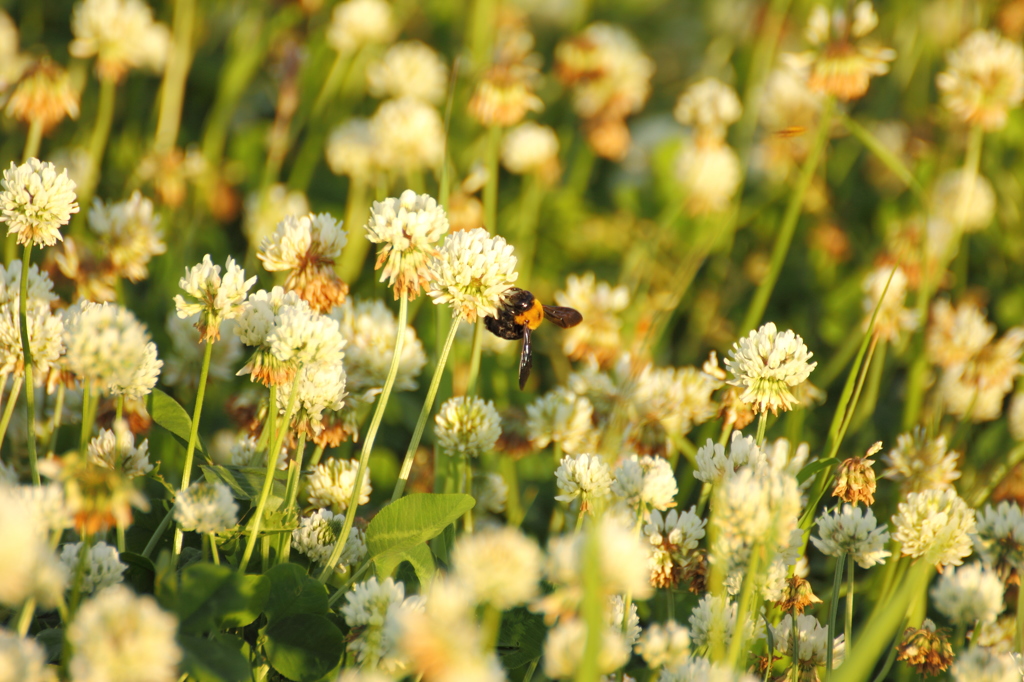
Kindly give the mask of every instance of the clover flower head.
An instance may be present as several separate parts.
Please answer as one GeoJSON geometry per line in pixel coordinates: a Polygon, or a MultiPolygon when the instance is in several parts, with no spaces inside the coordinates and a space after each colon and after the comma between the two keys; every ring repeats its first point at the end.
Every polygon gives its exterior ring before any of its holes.
{"type": "Polygon", "coordinates": [[[565,455],[555,473],[557,486],[562,494],[555,497],[556,500],[568,503],[578,497],[581,501],[580,512],[590,511],[594,501],[608,497],[611,491],[612,479],[609,467],[599,455],[581,454],[575,456],[565,455]]]}
{"type": "Polygon", "coordinates": [[[930,591],[934,607],[953,623],[970,625],[976,622],[994,623],[999,615],[1004,609],[1004,583],[997,573],[978,561],[945,571],[930,591]]]}
{"type": "Polygon", "coordinates": [[[331,22],[327,30],[327,41],[336,51],[347,54],[354,52],[364,45],[387,43],[392,40],[397,30],[391,6],[386,0],[347,0],[335,6],[332,13],[331,22]]]}
{"type": "Polygon", "coordinates": [[[96,70],[102,78],[117,81],[121,79],[130,68],[147,68],[155,71],[162,68],[167,58],[170,42],[170,32],[166,26],[153,20],[152,10],[148,4],[139,0],[81,0],[73,10],[71,22],[74,39],[68,49],[72,56],[82,59],[97,56],[96,70]]]}
{"type": "Polygon", "coordinates": [[[184,531],[195,531],[201,533],[219,533],[234,527],[238,520],[238,506],[233,497],[230,488],[225,484],[218,482],[197,481],[178,494],[174,507],[174,519],[184,531]]]}
{"type": "Polygon", "coordinates": [[[381,59],[368,65],[366,73],[368,90],[371,95],[378,98],[394,97],[399,98],[409,96],[437,106],[443,101],[448,85],[448,69],[442,58],[434,49],[422,42],[413,40],[396,43],[387,50],[381,59]]]}
{"type": "MultiPolygon", "coordinates": [[[[828,635],[828,628],[824,626],[813,615],[806,614],[797,616],[796,632],[798,640],[797,653],[801,670],[811,670],[827,663],[828,635]]],[[[777,647],[783,655],[794,656],[793,637],[794,631],[792,615],[788,614],[772,630],[777,647]]],[[[845,635],[840,634],[833,642],[833,665],[842,664],[845,652],[845,635]]]]}
{"type": "Polygon", "coordinates": [[[19,244],[50,246],[63,239],[59,228],[69,223],[71,214],[79,212],[75,191],[76,185],[68,176],[66,168],[58,174],[54,164],[30,157],[24,164],[17,166],[12,162],[11,167],[3,172],[3,178],[0,182],[0,222],[6,222],[8,227],[7,235],[16,235],[19,244]]]}
{"type": "Polygon", "coordinates": [[[131,479],[146,474],[154,468],[149,459],[148,440],[144,439],[136,446],[135,437],[125,420],[116,420],[113,425],[113,430],[101,429],[98,435],[89,442],[87,450],[89,460],[101,466],[121,471],[131,479]]]}
{"type": "Polygon", "coordinates": [[[592,421],[593,407],[587,398],[578,395],[561,386],[538,398],[527,407],[527,419],[526,428],[529,440],[535,448],[543,448],[552,443],[558,443],[564,452],[574,454],[586,450],[591,444],[596,435],[592,421]]]}
{"type": "Polygon", "coordinates": [[[396,300],[403,292],[413,299],[430,280],[428,262],[437,252],[436,243],[449,229],[448,219],[443,208],[430,196],[407,190],[398,197],[374,203],[365,229],[367,239],[374,243],[381,244],[375,268],[380,270],[383,266],[381,281],[388,281],[394,288],[396,300]]]}
{"type": "Polygon", "coordinates": [[[406,174],[419,171],[425,168],[434,169],[440,166],[443,158],[445,133],[444,123],[438,110],[431,105],[417,98],[408,96],[384,101],[370,119],[370,132],[376,146],[376,161],[380,168],[387,171],[406,174]]]}
{"type": "Polygon", "coordinates": [[[996,131],[1005,127],[1009,110],[1019,107],[1024,97],[1024,50],[1020,45],[996,32],[978,29],[968,34],[956,49],[950,51],[947,57],[947,70],[937,75],[936,82],[944,106],[960,121],[979,126],[988,131],[996,131]]]}
{"type": "Polygon", "coordinates": [[[98,197],[90,208],[88,216],[90,228],[99,236],[110,263],[118,274],[133,282],[138,282],[148,277],[148,264],[152,257],[166,252],[167,247],[160,229],[160,216],[155,213],[153,202],[136,189],[127,201],[106,204],[98,197]]]}
{"type": "MultiPolygon", "coordinates": [[[[345,365],[350,393],[357,394],[379,391],[385,383],[392,359],[397,333],[397,318],[385,302],[379,299],[354,300],[350,298],[332,312],[332,317],[339,320],[341,333],[347,341],[345,349],[345,365]]],[[[397,391],[411,391],[417,388],[417,379],[426,363],[426,357],[423,345],[413,326],[409,325],[405,329],[401,355],[393,389],[397,391]]]]}
{"type": "Polygon", "coordinates": [[[684,125],[693,126],[701,137],[725,138],[727,127],[739,120],[742,113],[742,106],[734,88],[713,77],[709,77],[692,84],[679,98],[675,106],[673,113],[677,121],[684,125]]]}
{"type": "MultiPolygon", "coordinates": [[[[329,509],[318,509],[311,515],[300,518],[299,526],[292,531],[292,543],[296,551],[306,555],[313,561],[323,564],[329,560],[345,522],[345,514],[335,514],[329,509]]],[[[361,560],[366,555],[365,534],[361,529],[353,527],[335,570],[344,571],[361,560]]]]}
{"type": "MultiPolygon", "coordinates": [[[[317,465],[307,479],[308,495],[308,502],[311,506],[330,508],[336,513],[345,512],[348,508],[355,484],[358,462],[351,460],[335,458],[328,458],[317,465]]],[[[369,471],[365,471],[359,493],[358,504],[363,505],[367,503],[372,489],[369,477],[369,471]]]]}
{"type": "Polygon", "coordinates": [[[889,532],[885,526],[879,527],[870,506],[863,508],[844,503],[841,510],[823,514],[817,519],[818,535],[810,538],[811,542],[825,555],[837,557],[845,553],[863,568],[869,568],[883,561],[892,554],[883,549],[889,538],[889,532]]]}
{"type": "Polygon", "coordinates": [[[334,274],[334,265],[348,239],[340,223],[327,213],[300,216],[286,216],[278,225],[274,233],[264,238],[260,246],[257,256],[268,271],[288,271],[289,275],[285,285],[286,289],[295,291],[317,311],[326,313],[344,300],[349,288],[334,274]]]}
{"type": "MultiPolygon", "coordinates": [[[[86,594],[92,594],[112,585],[122,582],[124,571],[129,567],[120,561],[117,549],[100,540],[90,547],[85,562],[81,585],[82,592],[86,594]]],[[[83,542],[65,544],[60,555],[60,559],[68,575],[74,575],[78,567],[83,542]]]]}
{"type": "Polygon", "coordinates": [[[458,396],[450,399],[441,406],[435,419],[435,432],[439,446],[449,453],[467,457],[476,457],[491,451],[501,435],[501,422],[500,417],[492,402],[483,400],[475,396],[458,396]]]}
{"type": "Polygon", "coordinates": [[[943,566],[959,566],[972,551],[970,536],[976,531],[976,513],[959,497],[954,489],[948,488],[943,490],[928,490],[918,493],[910,493],[905,502],[899,503],[897,513],[893,518],[893,525],[897,528],[892,537],[902,545],[902,553],[907,556],[924,557],[926,561],[943,566]]]}
{"type": "Polygon", "coordinates": [[[484,530],[462,536],[456,543],[452,553],[453,576],[465,587],[473,601],[480,604],[488,603],[502,611],[530,601],[538,592],[542,571],[543,555],[537,543],[517,529],[505,527],[484,530]]]}
{"type": "Polygon", "coordinates": [[[471,323],[484,316],[496,317],[505,296],[518,277],[516,270],[517,259],[513,254],[513,247],[500,236],[491,236],[483,227],[451,234],[433,259],[429,261],[431,288],[429,293],[436,305],[446,303],[451,306],[454,317],[459,317],[471,323]]]}
{"type": "Polygon", "coordinates": [[[614,478],[611,488],[613,494],[634,508],[642,504],[648,508],[664,511],[676,505],[675,498],[678,488],[671,465],[664,458],[649,455],[641,456],[635,454],[622,460],[614,471],[614,478]]]}
{"type": "Polygon", "coordinates": [[[813,354],[809,352],[801,337],[792,331],[779,332],[774,323],[769,322],[734,344],[724,362],[734,378],[727,383],[745,389],[740,399],[752,406],[755,412],[761,413],[771,410],[775,415],[780,410],[789,411],[798,401],[792,390],[805,382],[818,363],[809,361],[813,354]]]}
{"type": "Polygon", "coordinates": [[[199,313],[200,317],[196,325],[202,338],[208,342],[217,341],[220,336],[220,323],[225,320],[237,318],[244,308],[248,291],[255,284],[257,277],[246,279],[244,269],[238,267],[230,255],[226,260],[223,278],[221,274],[221,266],[213,264],[209,254],[206,254],[201,263],[191,268],[187,267],[185,276],[179,280],[179,285],[188,297],[177,295],[174,300],[178,317],[186,318],[199,313]]]}

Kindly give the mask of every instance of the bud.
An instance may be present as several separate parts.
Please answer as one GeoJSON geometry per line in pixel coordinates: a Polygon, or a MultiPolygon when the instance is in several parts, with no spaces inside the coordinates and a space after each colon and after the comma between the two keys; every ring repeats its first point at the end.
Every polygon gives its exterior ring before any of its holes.
{"type": "Polygon", "coordinates": [[[802,577],[795,575],[788,579],[782,599],[775,604],[784,612],[802,615],[807,607],[823,602],[814,594],[810,583],[802,577]]]}
{"type": "Polygon", "coordinates": [[[953,660],[953,652],[946,633],[942,630],[937,630],[933,622],[926,619],[920,629],[910,628],[905,630],[902,642],[897,647],[898,652],[897,660],[905,661],[916,669],[918,673],[930,676],[935,676],[947,669],[953,660]]]}
{"type": "Polygon", "coordinates": [[[64,68],[44,57],[24,74],[8,101],[6,113],[11,117],[27,124],[37,121],[41,124],[43,132],[47,132],[58,124],[65,116],[75,119],[79,113],[79,95],[71,85],[68,73],[64,68]]]}
{"type": "Polygon", "coordinates": [[[870,457],[880,451],[883,445],[880,441],[871,446],[864,457],[854,457],[843,461],[840,465],[837,474],[837,482],[832,494],[844,501],[854,504],[862,501],[867,505],[873,504],[876,485],[875,473],[872,468],[873,462],[870,457]]]}
{"type": "Polygon", "coordinates": [[[681,576],[681,580],[689,583],[688,590],[694,594],[701,594],[707,591],[708,562],[706,550],[702,549],[698,549],[693,554],[693,558],[684,570],[681,576]]]}

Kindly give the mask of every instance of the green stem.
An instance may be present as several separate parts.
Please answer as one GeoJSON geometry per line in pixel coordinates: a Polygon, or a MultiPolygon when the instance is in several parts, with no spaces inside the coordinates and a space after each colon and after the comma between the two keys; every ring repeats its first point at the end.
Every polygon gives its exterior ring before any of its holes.
{"type": "Polygon", "coordinates": [[[57,440],[62,422],[62,415],[65,401],[66,387],[62,380],[57,386],[57,393],[54,406],[53,420],[48,441],[48,445],[45,456],[47,457],[52,456],[55,452],[57,440]]]}
{"type": "Polygon", "coordinates": [[[757,326],[761,320],[772,292],[781,272],[802,211],[804,198],[812,180],[828,140],[834,103],[834,99],[828,96],[822,109],[815,140],[808,154],[786,208],[773,249],[768,272],[757,288],[743,321],[739,329],[744,332],[757,326]]]}
{"type": "Polygon", "coordinates": [[[30,240],[24,247],[20,285],[19,306],[19,314],[20,334],[24,360],[26,411],[26,435],[32,484],[37,486],[41,484],[37,460],[35,423],[36,423],[34,380],[33,373],[33,361],[30,344],[27,314],[29,268],[31,261],[31,253],[33,244],[30,240]]]}
{"type": "Polygon", "coordinates": [[[220,560],[219,553],[217,547],[217,543],[215,535],[212,533],[207,533],[207,539],[214,564],[220,566],[220,560]]]}
{"type": "Polygon", "coordinates": [[[154,531],[142,552],[142,556],[149,557],[152,553],[161,538],[173,519],[173,507],[167,511],[167,512],[157,527],[154,531]]]}
{"type": "MultiPolygon", "coordinates": [[[[238,574],[244,574],[252,555],[260,528],[262,518],[273,482],[276,469],[277,455],[281,450],[282,445],[294,412],[301,372],[301,367],[297,369],[291,385],[285,417],[271,442],[271,448],[268,452],[265,477],[254,515],[250,523],[249,534],[244,552],[238,568],[238,574]]],[[[275,391],[272,386],[269,405],[269,415],[275,415],[278,410],[275,391]]],[[[264,562],[264,570],[270,567],[264,562]]]]}
{"type": "Polygon", "coordinates": [[[869,130],[853,119],[846,115],[840,115],[840,119],[844,127],[855,137],[913,192],[915,196],[922,204],[926,204],[924,189],[899,157],[893,152],[869,130]]]}
{"type": "Polygon", "coordinates": [[[989,475],[984,477],[983,487],[973,496],[972,506],[977,509],[981,507],[989,498],[994,490],[1006,477],[1024,458],[1024,443],[1018,443],[1003,460],[997,463],[995,470],[989,475]]]}
{"type": "Polygon", "coordinates": [[[174,148],[178,136],[187,77],[192,61],[192,47],[196,10],[195,0],[175,0],[174,5],[172,38],[173,42],[168,57],[161,90],[160,107],[154,142],[154,147],[157,152],[165,152],[174,148]]]}
{"type": "Polygon", "coordinates": [[[380,395],[363,444],[354,481],[352,495],[345,513],[345,521],[331,555],[318,577],[319,582],[326,583],[340,557],[350,535],[358,507],[360,494],[367,471],[368,463],[379,427],[396,378],[403,346],[408,315],[408,293],[403,291],[400,297],[400,301],[395,345],[389,370],[383,389],[380,395]]]}
{"type": "Polygon", "coordinates": [[[839,599],[842,583],[844,563],[847,559],[847,554],[844,552],[837,557],[833,584],[833,589],[829,612],[829,619],[827,625],[827,637],[825,678],[826,682],[830,679],[832,671],[833,657],[833,648],[832,643],[834,642],[839,599]]]}
{"type": "Polygon", "coordinates": [[[323,445],[318,445],[315,449],[310,459],[309,466],[311,468],[315,468],[319,464],[325,449],[323,445]]]}
{"type": "MultiPolygon", "coordinates": [[[[285,496],[285,503],[283,508],[285,512],[295,506],[301,474],[306,443],[306,432],[300,433],[293,460],[290,464],[285,496]]],[[[289,560],[291,545],[291,533],[281,533],[278,555],[280,563],[285,563],[289,560]]]]}
{"type": "Polygon", "coordinates": [[[966,213],[971,206],[977,177],[979,172],[984,136],[984,131],[980,126],[974,125],[969,129],[961,187],[959,189],[957,204],[953,218],[954,226],[962,229],[966,213]]]}
{"type": "Polygon", "coordinates": [[[23,163],[27,162],[29,158],[37,157],[40,148],[43,129],[42,120],[38,118],[34,118],[30,123],[23,153],[23,163]]]}
{"type": "Polygon", "coordinates": [[[453,322],[444,345],[440,353],[437,365],[411,439],[405,455],[392,497],[392,501],[399,499],[402,495],[410,475],[413,462],[428,418],[431,412],[445,367],[461,318],[456,318],[453,322]]]}
{"type": "Polygon", "coordinates": [[[763,411],[759,416],[756,438],[756,442],[758,446],[762,446],[764,443],[767,421],[767,411],[763,411]]]}
{"type": "MultiPolygon", "coordinates": [[[[337,273],[340,279],[345,282],[356,282],[365,262],[367,254],[370,248],[371,241],[361,238],[351,238],[344,248],[337,269],[337,273]]],[[[346,203],[345,218],[344,224],[348,226],[350,230],[365,221],[367,185],[366,179],[359,177],[354,177],[350,179],[346,203]]]]}
{"type": "Polygon", "coordinates": [[[484,227],[492,234],[497,234],[497,208],[499,173],[498,163],[502,133],[503,128],[499,125],[491,125],[487,131],[485,161],[487,173],[487,181],[483,189],[484,221],[484,227]]]}
{"type": "Polygon", "coordinates": [[[85,452],[87,448],[88,443],[91,438],[96,415],[98,397],[92,389],[92,385],[90,380],[86,380],[83,387],[82,410],[82,424],[80,436],[80,451],[85,452]]]}
{"type": "Polygon", "coordinates": [[[483,318],[478,318],[474,326],[471,350],[469,376],[466,388],[466,396],[477,395],[477,386],[478,382],[482,351],[483,327],[483,318]]]}
{"type": "Polygon", "coordinates": [[[855,586],[854,580],[855,562],[852,557],[848,557],[847,564],[847,584],[846,605],[844,628],[845,656],[850,656],[853,646],[852,629],[855,586]]]}
{"type": "Polygon", "coordinates": [[[36,608],[36,597],[29,597],[23,604],[18,613],[16,624],[16,630],[19,636],[23,638],[27,636],[36,608]]]}
{"type": "Polygon", "coordinates": [[[85,531],[83,535],[72,583],[68,607],[69,609],[69,615],[73,618],[77,610],[81,597],[82,583],[93,539],[92,535],[85,531]]]}
{"type": "Polygon", "coordinates": [[[99,175],[113,121],[117,86],[116,81],[110,78],[100,78],[100,95],[96,118],[88,150],[88,169],[78,192],[79,212],[72,224],[72,234],[79,238],[83,236],[86,215],[99,181],[99,175]]]}
{"type": "Polygon", "coordinates": [[[745,654],[746,634],[746,624],[749,614],[753,613],[756,620],[757,614],[752,602],[758,597],[755,586],[758,581],[761,570],[761,554],[764,548],[758,544],[753,547],[741,589],[737,601],[737,614],[727,658],[733,668],[739,668],[745,654]]]}
{"type": "Polygon", "coordinates": [[[544,193],[542,181],[538,173],[530,173],[522,177],[522,184],[520,202],[520,224],[518,233],[517,256],[517,262],[519,274],[519,282],[530,283],[537,242],[537,230],[544,193]]]}
{"type": "MultiPolygon", "coordinates": [[[[213,342],[207,339],[205,343],[203,359],[191,425],[189,441],[187,447],[181,482],[179,490],[183,491],[189,486],[195,449],[198,441],[198,432],[211,361],[213,342]]],[[[173,555],[175,562],[180,553],[183,540],[183,532],[180,527],[176,527],[173,546],[173,555]]],[[[276,459],[268,456],[268,466],[272,466],[276,459]]],[[[271,409],[277,407],[272,404],[271,409]]]]}
{"type": "Polygon", "coordinates": [[[1017,609],[1015,641],[1015,648],[1018,653],[1024,653],[1024,617],[1020,617],[1024,612],[1024,589],[1018,589],[1017,602],[1017,609]]]}
{"type": "Polygon", "coordinates": [[[23,377],[20,375],[14,377],[10,394],[1,419],[0,420],[0,444],[4,440],[9,423],[12,416],[13,410],[20,392],[23,381],[23,377]]]}

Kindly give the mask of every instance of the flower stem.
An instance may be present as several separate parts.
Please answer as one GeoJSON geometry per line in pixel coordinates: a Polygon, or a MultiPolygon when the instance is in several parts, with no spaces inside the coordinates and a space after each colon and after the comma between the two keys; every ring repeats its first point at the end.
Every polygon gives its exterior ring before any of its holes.
{"type": "Polygon", "coordinates": [[[760,448],[764,443],[767,421],[767,411],[762,411],[759,417],[756,438],[756,443],[760,448]]]}
{"type": "MultiPolygon", "coordinates": [[[[249,534],[244,552],[238,568],[238,574],[244,574],[254,549],[266,504],[273,482],[277,459],[276,453],[280,453],[284,438],[293,415],[301,373],[301,367],[296,372],[291,385],[285,417],[271,442],[271,448],[267,453],[266,473],[260,495],[254,515],[250,523],[249,534]]],[[[269,414],[276,414],[277,410],[276,391],[271,387],[269,414]]],[[[264,570],[270,567],[264,564],[264,570]]]]}
{"type": "Polygon", "coordinates": [[[755,327],[761,320],[774,287],[777,282],[794,235],[802,211],[804,198],[809,188],[829,137],[834,101],[833,97],[828,97],[823,106],[815,139],[808,154],[786,208],[773,248],[768,272],[757,288],[747,312],[739,329],[744,332],[755,327]]]}
{"type": "Polygon", "coordinates": [[[488,128],[487,134],[485,162],[487,173],[487,181],[483,189],[484,221],[484,226],[492,235],[497,233],[497,207],[499,172],[498,163],[502,130],[501,125],[493,125],[488,128]]]}
{"type": "Polygon", "coordinates": [[[830,679],[832,671],[833,657],[833,648],[832,643],[834,642],[839,598],[842,582],[844,564],[848,555],[844,552],[837,557],[833,584],[833,589],[829,612],[829,619],[827,625],[826,658],[825,678],[826,682],[830,679]]]}
{"type": "Polygon", "coordinates": [[[453,322],[447,338],[439,356],[437,365],[411,439],[405,455],[392,497],[392,501],[399,499],[403,493],[411,472],[411,468],[428,418],[431,412],[445,367],[461,318],[456,318],[453,322]]]}
{"type": "Polygon", "coordinates": [[[476,395],[478,382],[482,351],[483,319],[479,317],[474,326],[470,361],[469,376],[466,388],[466,395],[476,395]]]}
{"type": "Polygon", "coordinates": [[[36,447],[35,418],[35,399],[33,371],[33,361],[29,339],[29,334],[27,316],[29,266],[31,262],[31,254],[33,243],[29,241],[24,248],[20,286],[19,305],[19,320],[21,341],[24,359],[24,363],[26,410],[26,433],[30,471],[33,485],[39,486],[41,482],[38,468],[36,447]]]}
{"type": "Polygon", "coordinates": [[[175,146],[179,132],[186,82],[192,61],[192,47],[196,10],[195,0],[175,0],[173,16],[172,45],[169,52],[161,90],[159,115],[154,140],[154,147],[157,152],[166,152],[175,146]]]}
{"type": "MultiPolygon", "coordinates": [[[[845,656],[850,656],[853,644],[852,637],[852,629],[855,587],[854,579],[855,563],[852,558],[848,558],[847,567],[847,583],[846,606],[844,622],[844,634],[845,656]]],[[[832,644],[830,641],[829,645],[831,648],[832,644]]]]}
{"type": "Polygon", "coordinates": [[[66,391],[66,386],[62,381],[57,384],[57,394],[54,406],[53,421],[50,431],[47,450],[44,457],[49,457],[55,453],[57,440],[62,422],[62,415],[64,406],[66,391]]]}
{"type": "Polygon", "coordinates": [[[220,559],[215,535],[212,533],[207,533],[207,541],[208,541],[212,558],[214,564],[220,566],[220,559]]]}
{"type": "MultiPolygon", "coordinates": [[[[205,343],[203,359],[193,414],[188,445],[186,451],[181,484],[178,490],[183,491],[189,486],[195,449],[198,439],[199,425],[211,361],[213,342],[208,339],[205,343]]],[[[180,527],[176,527],[173,546],[173,556],[176,561],[181,550],[183,539],[183,532],[180,527]]],[[[268,456],[268,463],[276,460],[268,456]]]]}
{"type": "Polygon", "coordinates": [[[116,95],[117,83],[114,79],[101,77],[99,103],[88,150],[88,169],[78,192],[79,212],[72,224],[72,235],[81,238],[84,231],[85,217],[99,181],[99,175],[113,121],[116,95]]]}
{"type": "Polygon", "coordinates": [[[27,162],[29,158],[37,157],[40,147],[43,127],[41,118],[33,118],[30,124],[23,153],[23,163],[27,162]]]}
{"type": "Polygon", "coordinates": [[[82,584],[88,560],[93,538],[89,531],[84,531],[82,537],[82,541],[77,560],[75,572],[73,578],[68,607],[69,611],[69,615],[73,618],[77,610],[81,598],[82,584]]]}
{"type": "Polygon", "coordinates": [[[36,597],[29,597],[23,604],[17,615],[16,630],[20,637],[26,637],[36,609],[36,597]]]}
{"type": "Polygon", "coordinates": [[[955,212],[953,218],[954,226],[962,230],[967,212],[973,202],[974,191],[979,171],[984,137],[984,131],[981,126],[973,125],[969,130],[964,162],[964,173],[962,177],[955,212]]]}
{"type": "Polygon", "coordinates": [[[173,507],[167,511],[167,512],[153,533],[142,552],[142,556],[149,558],[160,539],[169,526],[173,518],[173,507]]]}
{"type": "Polygon", "coordinates": [[[1018,589],[1017,602],[1017,611],[1015,641],[1017,652],[1024,653],[1024,619],[1019,615],[1024,613],[1024,589],[1018,589]]]}
{"type": "MultiPolygon", "coordinates": [[[[290,464],[285,496],[285,502],[282,509],[286,511],[292,508],[296,501],[302,469],[304,452],[306,444],[306,432],[301,432],[295,450],[294,458],[290,464]]],[[[287,562],[290,554],[291,544],[291,533],[281,533],[278,556],[280,564],[287,562]]]]}
{"type": "Polygon", "coordinates": [[[86,380],[83,387],[82,410],[82,424],[80,436],[80,451],[84,452],[91,437],[96,414],[98,397],[92,389],[92,385],[90,380],[86,380]]]}
{"type": "Polygon", "coordinates": [[[20,392],[23,381],[23,377],[19,375],[13,379],[11,391],[0,422],[0,443],[2,443],[5,437],[7,428],[9,424],[13,411],[15,405],[20,392]]]}
{"type": "Polygon", "coordinates": [[[350,535],[358,507],[360,494],[367,471],[369,459],[379,426],[397,375],[404,341],[408,315],[408,293],[403,291],[400,299],[396,338],[391,364],[362,447],[353,486],[352,495],[345,513],[345,521],[332,553],[318,577],[319,582],[326,583],[339,559],[350,535]]]}

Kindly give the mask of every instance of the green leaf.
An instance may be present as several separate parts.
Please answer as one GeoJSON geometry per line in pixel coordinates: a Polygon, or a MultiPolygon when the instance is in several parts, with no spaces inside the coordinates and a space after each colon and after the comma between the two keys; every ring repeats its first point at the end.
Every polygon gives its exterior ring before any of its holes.
{"type": "Polygon", "coordinates": [[[275,566],[264,574],[271,582],[269,597],[264,610],[271,622],[297,614],[310,614],[321,615],[329,612],[327,587],[311,577],[298,565],[287,563],[275,566]]]}
{"type": "Polygon", "coordinates": [[[428,585],[436,570],[433,555],[426,544],[419,544],[408,550],[400,552],[394,551],[385,552],[374,560],[375,573],[379,581],[393,575],[399,564],[404,561],[408,561],[412,566],[421,585],[428,585]]]}
{"type": "Polygon", "coordinates": [[[344,635],[326,616],[311,614],[294,614],[270,623],[264,631],[266,639],[264,648],[271,666],[279,673],[293,682],[314,682],[330,671],[338,664],[344,649],[344,635]]]}
{"type": "MultiPolygon", "coordinates": [[[[212,465],[201,465],[204,476],[211,483],[219,482],[228,485],[235,499],[259,500],[266,474],[265,468],[212,465]]],[[[284,499],[285,493],[287,472],[275,471],[271,491],[266,505],[267,510],[276,510],[284,499]]]]}
{"type": "Polygon", "coordinates": [[[519,607],[504,613],[499,634],[497,651],[506,670],[514,670],[540,658],[547,629],[544,624],[543,617],[530,611],[524,607],[519,607]]]}
{"type": "Polygon", "coordinates": [[[126,551],[119,554],[120,561],[128,566],[124,574],[124,581],[133,586],[136,591],[141,594],[152,594],[154,591],[156,568],[150,559],[142,555],[126,551]]]}
{"type": "Polygon", "coordinates": [[[215,639],[179,634],[178,641],[184,654],[181,664],[182,669],[199,682],[246,682],[252,678],[249,662],[241,652],[242,640],[228,635],[220,635],[215,639]]]}
{"type": "MultiPolygon", "coordinates": [[[[154,423],[168,431],[182,446],[187,448],[191,432],[192,425],[190,416],[182,406],[171,396],[158,389],[154,388],[147,398],[146,407],[154,423]]],[[[196,449],[204,455],[206,451],[203,445],[201,439],[197,438],[196,449]]]]}
{"type": "Polygon", "coordinates": [[[832,458],[814,461],[804,466],[797,475],[798,482],[802,483],[814,475],[839,463],[838,458],[832,458]]]}
{"type": "Polygon", "coordinates": [[[240,577],[239,591],[247,601],[245,606],[241,609],[224,614],[221,620],[220,628],[235,628],[247,626],[256,620],[263,611],[269,599],[271,588],[271,580],[263,575],[245,575],[240,577]]]}
{"type": "Polygon", "coordinates": [[[174,611],[178,614],[180,622],[179,631],[186,634],[200,634],[219,628],[220,620],[224,617],[244,610],[248,604],[248,598],[242,593],[240,576],[227,566],[219,566],[208,563],[197,563],[187,567],[180,575],[174,611]]]}
{"type": "Polygon", "coordinates": [[[390,555],[401,556],[438,535],[475,505],[475,500],[468,494],[441,494],[415,493],[401,498],[381,510],[367,526],[366,542],[370,559],[376,562],[387,564],[394,561],[393,566],[399,563],[390,555]]]}

